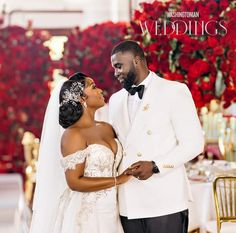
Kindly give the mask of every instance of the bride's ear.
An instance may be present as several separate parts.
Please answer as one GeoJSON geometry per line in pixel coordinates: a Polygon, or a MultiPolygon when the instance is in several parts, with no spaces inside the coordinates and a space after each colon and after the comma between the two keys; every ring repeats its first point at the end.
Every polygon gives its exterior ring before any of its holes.
{"type": "Polygon", "coordinates": [[[80,99],[81,103],[86,101],[88,97],[88,96],[84,94],[84,95],[80,97],[80,99]]]}
{"type": "Polygon", "coordinates": [[[81,101],[80,101],[84,108],[87,108],[87,103],[86,102],[87,96],[81,96],[81,101]]]}

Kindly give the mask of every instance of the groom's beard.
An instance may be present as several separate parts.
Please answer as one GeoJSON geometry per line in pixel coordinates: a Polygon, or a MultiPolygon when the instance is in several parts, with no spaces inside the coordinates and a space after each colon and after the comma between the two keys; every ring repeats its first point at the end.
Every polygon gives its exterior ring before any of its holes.
{"type": "Polygon", "coordinates": [[[136,75],[134,71],[129,71],[126,78],[123,83],[123,86],[128,92],[130,89],[134,84],[135,78],[136,80],[136,75]]]}

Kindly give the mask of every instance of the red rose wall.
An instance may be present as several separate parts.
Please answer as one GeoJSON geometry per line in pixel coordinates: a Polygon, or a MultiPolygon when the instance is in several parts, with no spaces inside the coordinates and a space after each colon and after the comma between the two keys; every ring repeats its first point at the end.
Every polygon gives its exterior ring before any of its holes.
{"type": "Polygon", "coordinates": [[[25,29],[16,26],[5,28],[0,30],[0,106],[1,104],[0,115],[0,172],[10,172],[21,171],[23,164],[23,150],[21,142],[24,131],[29,130],[39,137],[41,132],[42,121],[49,95],[48,81],[50,81],[52,76],[49,53],[48,49],[43,45],[44,39],[41,34],[35,33],[33,34],[25,29]]]}
{"type": "MultiPolygon", "coordinates": [[[[236,76],[235,72],[236,52],[236,28],[235,24],[236,16],[236,5],[235,1],[221,0],[210,0],[194,1],[185,0],[181,1],[172,1],[165,3],[155,1],[153,4],[143,3],[140,10],[135,11],[130,30],[131,38],[140,42],[147,54],[150,69],[158,73],[165,78],[178,81],[185,82],[188,86],[192,94],[197,107],[201,107],[209,103],[211,99],[217,98],[225,101],[224,107],[228,107],[232,102],[236,101],[236,76]],[[192,21],[202,22],[208,25],[208,30],[201,34],[201,28],[197,28],[197,35],[188,35],[191,33],[178,33],[172,33],[171,23],[168,24],[166,30],[169,34],[164,35],[156,34],[154,26],[149,32],[148,35],[142,36],[140,24],[152,25],[156,20],[161,21],[167,20],[171,22],[175,21],[184,22],[188,25],[192,21]],[[199,12],[199,18],[167,18],[165,13],[170,11],[179,12],[199,12]],[[218,33],[211,33],[220,26],[213,23],[216,22],[223,22],[224,26],[227,30],[227,34],[223,28],[218,28],[218,33]]],[[[201,23],[196,26],[200,27],[201,23]]]]}

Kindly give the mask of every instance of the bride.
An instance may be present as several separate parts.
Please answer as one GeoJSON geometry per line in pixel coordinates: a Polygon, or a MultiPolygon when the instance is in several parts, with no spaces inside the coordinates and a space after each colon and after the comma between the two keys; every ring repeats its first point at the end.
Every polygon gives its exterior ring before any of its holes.
{"type": "Polygon", "coordinates": [[[93,80],[82,73],[76,73],[61,85],[55,89],[50,98],[45,116],[40,148],[38,166],[37,168],[36,187],[33,206],[33,215],[31,225],[30,233],[122,233],[123,231],[120,223],[117,202],[117,193],[116,186],[124,183],[128,181],[130,177],[124,173],[117,177],[117,168],[122,158],[122,149],[120,143],[115,138],[115,134],[111,126],[104,122],[98,122],[94,120],[94,115],[96,110],[105,104],[101,89],[97,88],[93,80]],[[63,133],[62,127],[65,129],[63,133]]]}

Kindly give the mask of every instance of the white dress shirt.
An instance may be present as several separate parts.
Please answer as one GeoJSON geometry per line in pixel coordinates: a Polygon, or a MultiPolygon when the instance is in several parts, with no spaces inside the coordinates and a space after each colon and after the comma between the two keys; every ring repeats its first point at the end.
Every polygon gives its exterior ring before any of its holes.
{"type": "MultiPolygon", "coordinates": [[[[129,94],[128,97],[128,111],[130,122],[131,123],[133,122],[134,118],[139,107],[142,100],[143,99],[140,99],[137,92],[133,95],[129,94]]],[[[151,72],[149,72],[148,76],[137,86],[142,85],[146,86],[145,87],[143,96],[144,98],[145,92],[152,78],[151,72]]],[[[133,87],[136,85],[131,86],[133,87]]]]}

